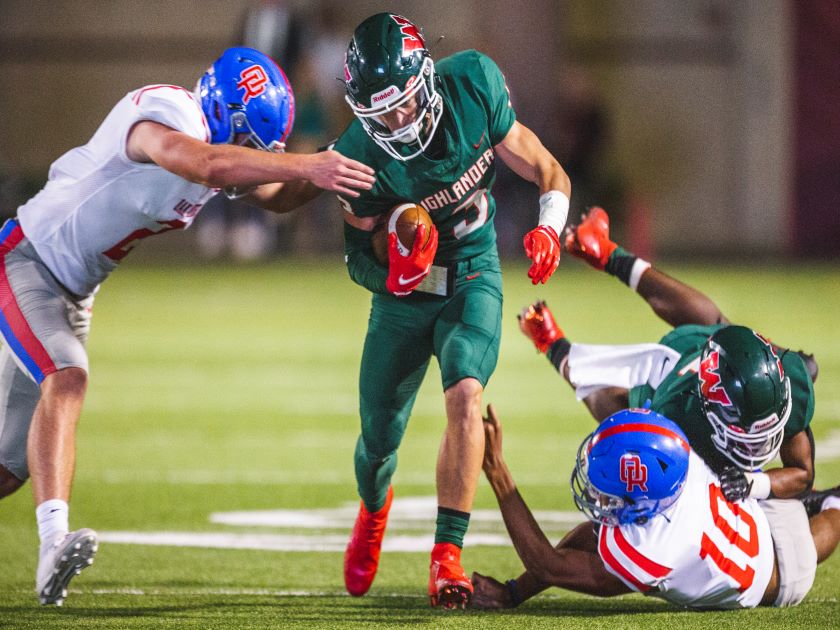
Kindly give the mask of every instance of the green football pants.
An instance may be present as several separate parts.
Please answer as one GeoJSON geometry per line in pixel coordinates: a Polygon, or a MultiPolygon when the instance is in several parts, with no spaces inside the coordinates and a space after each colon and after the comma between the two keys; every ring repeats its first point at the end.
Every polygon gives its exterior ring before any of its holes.
{"type": "Polygon", "coordinates": [[[443,390],[470,376],[485,386],[497,364],[501,326],[502,290],[498,256],[495,250],[455,265],[456,284],[452,296],[447,298],[417,294],[404,298],[378,294],[373,296],[371,313],[362,358],[359,383],[360,397],[361,433],[355,450],[355,469],[359,493],[368,510],[375,511],[382,506],[396,466],[398,449],[420,386],[432,355],[437,357],[441,371],[443,390]]]}

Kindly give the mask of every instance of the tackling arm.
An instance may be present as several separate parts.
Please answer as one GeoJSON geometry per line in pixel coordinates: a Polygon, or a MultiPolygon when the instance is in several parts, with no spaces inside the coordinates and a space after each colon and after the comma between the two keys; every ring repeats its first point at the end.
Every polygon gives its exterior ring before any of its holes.
{"type": "Polygon", "coordinates": [[[280,214],[287,213],[300,207],[319,196],[322,190],[307,180],[295,180],[287,182],[261,185],[242,196],[242,200],[249,204],[280,214]]]}
{"type": "Polygon", "coordinates": [[[783,499],[798,497],[812,488],[814,477],[814,464],[813,441],[810,428],[807,428],[783,440],[780,450],[780,456],[784,467],[767,470],[766,472],[770,479],[772,497],[783,499]]]}
{"type": "Polygon", "coordinates": [[[511,474],[502,457],[501,444],[501,425],[491,404],[488,408],[488,417],[484,418],[485,438],[485,452],[483,468],[498,501],[508,531],[515,548],[526,569],[528,577],[528,587],[521,595],[526,598],[551,585],[597,596],[611,596],[631,592],[629,588],[606,570],[594,544],[591,526],[577,529],[567,538],[568,542],[554,548],[548,540],[517,490],[511,474]]]}
{"type": "Polygon", "coordinates": [[[244,188],[294,180],[307,180],[317,187],[356,197],[359,193],[351,189],[370,189],[375,180],[370,167],[345,157],[333,150],[312,154],[273,153],[240,146],[220,144],[208,144],[169,127],[152,121],[142,121],[133,126],[127,138],[126,152],[129,158],[137,162],[151,162],[187,180],[214,188],[240,187],[244,188]]]}

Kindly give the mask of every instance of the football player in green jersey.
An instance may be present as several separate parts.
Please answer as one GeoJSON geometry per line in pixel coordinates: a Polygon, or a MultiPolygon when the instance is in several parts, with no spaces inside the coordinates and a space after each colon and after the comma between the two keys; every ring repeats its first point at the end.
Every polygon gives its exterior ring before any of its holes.
{"type": "Polygon", "coordinates": [[[540,223],[524,237],[525,251],[532,261],[528,274],[534,284],[548,280],[559,262],[560,238],[568,210],[570,183],[563,169],[528,128],[517,121],[502,72],[491,59],[473,49],[433,62],[418,26],[401,16],[381,12],[359,24],[347,49],[344,76],[348,102],[356,117],[333,146],[337,151],[372,167],[378,175],[373,188],[356,198],[340,197],[345,213],[345,257],[351,279],[374,293],[360,371],[361,434],[355,452],[355,471],[362,505],[345,555],[345,584],[355,597],[367,593],[376,573],[385,525],[393,494],[391,483],[399,447],[417,392],[433,354],[441,370],[447,422],[439,452],[436,471],[438,509],[434,547],[431,556],[429,591],[432,604],[448,608],[466,606],[473,588],[461,565],[460,555],[481,467],[484,444],[481,409],[482,392],[496,365],[499,345],[502,289],[494,226],[495,202],[491,193],[497,156],[539,190],[540,223]],[[420,226],[413,249],[404,256],[399,252],[394,234],[390,236],[387,268],[374,258],[371,235],[389,209],[405,201],[421,204],[434,220],[429,234],[420,226]]]}
{"type": "Polygon", "coordinates": [[[608,215],[602,208],[593,208],[577,227],[566,231],[566,250],[598,269],[607,271],[638,292],[661,318],[675,328],[656,344],[605,346],[570,343],[543,301],[526,308],[520,316],[520,327],[567,380],[598,421],[624,407],[639,407],[649,401],[653,410],[673,419],[684,430],[692,447],[720,477],[724,493],[730,502],[746,497],[797,498],[810,489],[814,478],[813,437],[809,426],[815,409],[813,383],[818,369],[812,356],[778,347],[747,327],[731,325],[711,299],[659,270],[610,241],[608,215]],[[783,467],[759,471],[779,454],[783,467]]]}

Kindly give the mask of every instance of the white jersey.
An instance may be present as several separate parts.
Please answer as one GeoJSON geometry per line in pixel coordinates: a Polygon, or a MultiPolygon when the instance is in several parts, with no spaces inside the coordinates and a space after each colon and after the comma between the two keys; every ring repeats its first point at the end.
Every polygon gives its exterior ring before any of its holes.
{"type": "Polygon", "coordinates": [[[137,163],[126,157],[127,134],[138,121],[148,120],[157,122],[209,143],[209,129],[200,105],[192,93],[182,88],[168,85],[151,85],[129,93],[112,109],[88,144],[70,150],[52,164],[46,186],[34,197],[18,209],[18,218],[24,233],[55,277],[72,293],[82,296],[92,293],[130,250],[143,238],[166,231],[188,227],[200,209],[218,190],[191,182],[152,163],[137,163]]]}
{"type": "Polygon", "coordinates": [[[697,608],[750,608],[759,605],[772,575],[775,553],[767,519],[754,498],[732,503],[725,501],[716,476],[692,450],[690,456],[688,474],[682,494],[671,509],[642,525],[602,526],[599,533],[598,549],[606,569],[635,591],[662,598],[676,605],[697,608]]]}

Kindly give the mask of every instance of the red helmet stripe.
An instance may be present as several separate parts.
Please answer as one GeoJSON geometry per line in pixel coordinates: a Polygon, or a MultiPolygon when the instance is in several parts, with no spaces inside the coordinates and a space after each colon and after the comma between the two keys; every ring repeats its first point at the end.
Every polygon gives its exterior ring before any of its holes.
{"type": "Polygon", "coordinates": [[[610,427],[596,434],[590,442],[587,451],[588,452],[602,439],[614,435],[629,432],[645,432],[654,433],[674,439],[686,452],[690,452],[690,448],[686,440],[676,433],[667,428],[652,424],[640,422],[638,423],[629,423],[610,427]]]}

